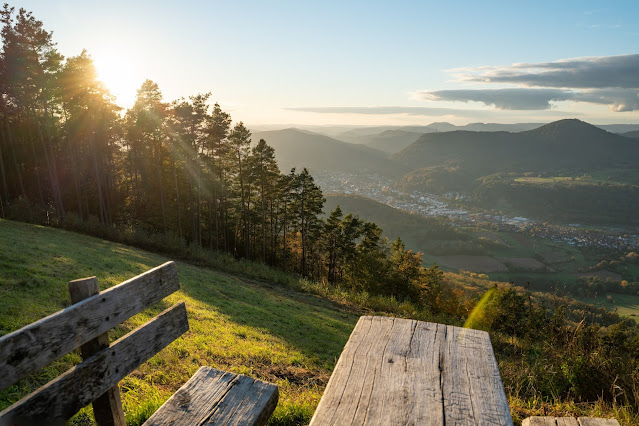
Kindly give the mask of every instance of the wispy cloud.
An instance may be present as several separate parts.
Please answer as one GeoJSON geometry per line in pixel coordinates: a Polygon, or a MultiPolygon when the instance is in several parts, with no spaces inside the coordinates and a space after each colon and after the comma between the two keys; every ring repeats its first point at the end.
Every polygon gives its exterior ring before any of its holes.
{"type": "Polygon", "coordinates": [[[417,92],[417,96],[426,100],[451,101],[476,101],[502,109],[534,110],[551,108],[551,102],[567,100],[607,105],[614,111],[630,111],[639,110],[639,54],[567,59],[552,62],[532,63],[520,63],[509,66],[486,66],[451,70],[458,80],[466,82],[490,84],[510,84],[518,87],[503,89],[473,89],[429,91],[425,90],[417,92]]]}
{"type": "Polygon", "coordinates": [[[621,112],[639,110],[639,95],[636,91],[625,89],[601,89],[577,91],[573,90],[553,89],[510,88],[510,89],[445,90],[417,92],[417,96],[425,100],[466,102],[473,101],[482,103],[503,110],[539,110],[550,109],[552,106],[551,102],[562,101],[572,101],[608,105],[612,111],[621,112]]]}
{"type": "Polygon", "coordinates": [[[514,64],[506,67],[483,67],[460,77],[464,81],[488,83],[510,83],[533,87],[576,88],[632,88],[639,89],[639,54],[604,57],[592,57],[560,60],[555,62],[514,64]]]}
{"type": "Polygon", "coordinates": [[[550,109],[550,101],[561,101],[570,99],[573,93],[558,89],[543,89],[509,88],[511,89],[453,90],[425,91],[421,91],[417,93],[418,97],[428,100],[443,101],[455,101],[466,102],[470,101],[481,102],[487,105],[492,105],[499,109],[510,110],[533,110],[550,109]]]}

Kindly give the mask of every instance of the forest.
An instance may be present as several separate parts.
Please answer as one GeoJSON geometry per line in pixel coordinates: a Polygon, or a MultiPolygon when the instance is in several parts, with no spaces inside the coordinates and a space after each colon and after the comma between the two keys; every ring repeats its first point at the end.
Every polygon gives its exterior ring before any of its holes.
{"type": "Polygon", "coordinates": [[[427,277],[434,274],[421,267],[420,254],[408,251],[400,240],[390,245],[377,225],[343,213],[338,206],[325,221],[322,211],[324,196],[307,169],[280,171],[273,150],[265,140],[252,141],[250,130],[241,122],[236,122],[216,103],[211,106],[211,93],[201,93],[166,102],[158,85],[147,79],[139,88],[134,105],[125,112],[98,78],[89,52],[65,59],[56,48],[52,35],[30,12],[5,5],[2,11],[2,50],[0,58],[0,88],[2,92],[0,155],[0,214],[4,217],[82,230],[100,236],[128,233],[153,235],[159,248],[190,246],[226,252],[234,257],[258,261],[304,277],[344,284],[347,288],[420,301],[431,291],[427,277]]]}

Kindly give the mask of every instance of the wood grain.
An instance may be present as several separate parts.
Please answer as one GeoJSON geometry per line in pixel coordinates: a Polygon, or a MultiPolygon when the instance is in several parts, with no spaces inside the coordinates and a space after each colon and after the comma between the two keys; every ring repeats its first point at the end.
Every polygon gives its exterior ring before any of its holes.
{"type": "Polygon", "coordinates": [[[579,417],[578,420],[580,426],[620,426],[619,422],[615,419],[596,418],[588,417],[579,417]]]}
{"type": "MultiPolygon", "coordinates": [[[[99,426],[126,426],[126,423],[124,414],[118,385],[116,385],[98,397],[92,402],[94,418],[99,426]]],[[[96,277],[92,277],[72,281],[68,283],[69,291],[72,303],[77,303],[100,292],[98,282],[96,277]]],[[[83,360],[87,359],[99,351],[108,347],[110,342],[108,332],[105,332],[80,347],[83,360]]]]}
{"type": "Polygon", "coordinates": [[[65,309],[0,338],[0,391],[29,375],[37,371],[51,362],[102,334],[111,328],[138,313],[179,289],[176,265],[172,262],[167,262],[101,293],[88,298],[65,309]]]}
{"type": "Polygon", "coordinates": [[[277,386],[245,376],[225,372],[208,367],[201,367],[191,379],[183,386],[143,424],[147,426],[166,425],[251,425],[260,426],[265,424],[277,405],[278,397],[278,390],[277,386]]]}
{"type": "Polygon", "coordinates": [[[57,378],[0,413],[0,425],[4,421],[26,420],[31,424],[43,424],[53,419],[68,419],[78,411],[119,382],[124,377],[188,330],[188,322],[184,303],[179,303],[165,311],[139,328],[117,340],[106,349],[102,350],[66,372],[57,378]]]}
{"type": "Polygon", "coordinates": [[[411,320],[368,316],[360,318],[340,357],[323,396],[311,421],[311,425],[396,425],[415,424],[438,425],[448,424],[463,425],[513,425],[488,333],[480,331],[411,320]]]}
{"type": "Polygon", "coordinates": [[[556,426],[556,422],[555,417],[541,416],[537,416],[531,417],[523,420],[522,426],[556,426]]]}

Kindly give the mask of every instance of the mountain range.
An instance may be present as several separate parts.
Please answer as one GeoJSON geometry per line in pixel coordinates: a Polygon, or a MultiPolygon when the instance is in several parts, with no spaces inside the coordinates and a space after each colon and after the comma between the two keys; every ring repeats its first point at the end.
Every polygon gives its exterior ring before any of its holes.
{"type": "Polygon", "coordinates": [[[281,170],[285,171],[295,167],[299,169],[305,167],[312,171],[368,171],[388,174],[397,173],[395,164],[389,161],[386,153],[368,146],[348,143],[337,140],[324,135],[294,128],[279,130],[254,132],[251,139],[255,142],[262,139],[275,149],[276,158],[281,170]]]}
{"type": "Polygon", "coordinates": [[[407,170],[443,165],[460,166],[467,171],[477,172],[481,175],[499,172],[543,171],[569,169],[586,169],[612,167],[637,167],[639,163],[639,144],[636,140],[612,133],[576,119],[570,119],[553,122],[535,129],[517,133],[501,132],[481,132],[459,131],[423,134],[417,141],[392,156],[392,160],[398,162],[407,170]]]}

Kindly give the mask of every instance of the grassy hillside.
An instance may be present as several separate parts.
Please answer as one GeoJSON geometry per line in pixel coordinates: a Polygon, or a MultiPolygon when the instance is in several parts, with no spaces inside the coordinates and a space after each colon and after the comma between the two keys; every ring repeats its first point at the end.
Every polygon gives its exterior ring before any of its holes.
{"type": "MultiPolygon", "coordinates": [[[[252,376],[279,384],[280,402],[273,419],[273,424],[309,420],[333,367],[358,317],[338,305],[315,296],[247,280],[178,262],[178,273],[183,288],[158,306],[131,319],[118,329],[117,337],[134,328],[165,307],[178,301],[186,301],[191,330],[146,363],[121,383],[124,405],[128,424],[140,424],[201,366],[205,365],[252,376]]],[[[169,260],[165,257],[83,235],[50,228],[0,220],[0,336],[70,305],[66,284],[69,280],[96,275],[102,290],[169,260]]],[[[78,354],[70,354],[32,377],[24,380],[0,394],[0,410],[4,408],[79,361],[78,354]]],[[[78,415],[85,419],[88,408],[78,415]]]]}

